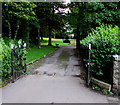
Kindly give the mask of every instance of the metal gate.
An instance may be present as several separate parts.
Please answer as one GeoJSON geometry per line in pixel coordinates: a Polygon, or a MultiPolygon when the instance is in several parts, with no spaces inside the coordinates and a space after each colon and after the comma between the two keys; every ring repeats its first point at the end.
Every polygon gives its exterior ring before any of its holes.
{"type": "Polygon", "coordinates": [[[20,40],[19,40],[17,45],[15,44],[16,45],[12,44],[11,47],[11,63],[12,77],[12,82],[13,82],[26,72],[26,43],[24,41],[20,40]]]}

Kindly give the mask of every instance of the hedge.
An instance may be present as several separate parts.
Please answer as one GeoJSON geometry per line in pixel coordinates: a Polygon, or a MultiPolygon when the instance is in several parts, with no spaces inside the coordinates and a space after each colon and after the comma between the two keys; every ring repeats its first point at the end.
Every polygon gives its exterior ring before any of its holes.
{"type": "Polygon", "coordinates": [[[110,80],[112,73],[112,69],[113,65],[112,60],[112,55],[116,54],[120,54],[120,28],[118,26],[114,26],[114,27],[111,25],[106,26],[104,25],[100,25],[102,26],[95,28],[97,29],[92,29],[92,32],[87,36],[89,37],[87,37],[81,41],[81,43],[84,47],[88,48],[88,44],[90,43],[92,44],[91,57],[91,70],[92,76],[93,76],[106,82],[110,83],[112,81],[110,80]]]}

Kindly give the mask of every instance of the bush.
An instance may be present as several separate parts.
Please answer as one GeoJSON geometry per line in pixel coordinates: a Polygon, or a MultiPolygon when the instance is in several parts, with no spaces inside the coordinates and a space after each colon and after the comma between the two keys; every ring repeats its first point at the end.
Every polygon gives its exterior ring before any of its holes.
{"type": "Polygon", "coordinates": [[[11,67],[10,56],[11,58],[10,53],[10,49],[9,45],[5,44],[4,40],[1,38],[0,39],[0,61],[1,65],[0,74],[3,80],[8,79],[10,77],[11,73],[11,67]]]}
{"type": "Polygon", "coordinates": [[[65,43],[70,43],[69,37],[67,36],[66,36],[64,41],[62,42],[65,43]]]}
{"type": "Polygon", "coordinates": [[[68,40],[64,40],[63,43],[70,43],[70,40],[66,39],[68,40]]]}
{"type": "MultiPolygon", "coordinates": [[[[14,71],[17,70],[15,71],[20,70],[18,69],[23,67],[19,67],[19,65],[22,66],[20,65],[24,66],[24,61],[26,53],[26,48],[23,48],[22,43],[23,45],[22,40],[19,40],[19,41],[6,38],[5,37],[3,41],[3,38],[0,38],[0,76],[3,81],[6,80],[10,79],[12,75],[11,64],[11,44],[12,44],[16,45],[14,46],[17,57],[15,55],[14,57],[15,63],[14,61],[15,68],[14,66],[14,71]]],[[[24,45],[25,47],[25,42],[24,45]]]]}
{"type": "Polygon", "coordinates": [[[89,35],[89,36],[82,40],[81,43],[84,47],[88,47],[89,42],[90,43],[92,44],[91,57],[91,67],[92,75],[95,77],[99,79],[103,79],[106,82],[110,83],[110,77],[112,74],[112,55],[116,54],[120,54],[120,46],[119,48],[120,42],[120,34],[119,27],[117,26],[114,27],[111,25],[108,26],[102,25],[101,26],[96,28],[95,31],[93,28],[92,31],[89,35]]]}

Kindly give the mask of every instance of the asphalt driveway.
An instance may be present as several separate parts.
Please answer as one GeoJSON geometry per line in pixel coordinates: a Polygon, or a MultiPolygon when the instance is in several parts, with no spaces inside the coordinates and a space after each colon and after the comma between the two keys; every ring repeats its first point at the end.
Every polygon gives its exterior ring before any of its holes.
{"type": "Polygon", "coordinates": [[[78,58],[76,53],[75,50],[75,46],[71,45],[67,46],[63,46],[52,55],[47,58],[46,58],[41,62],[37,62],[41,64],[40,65],[37,69],[35,69],[33,73],[29,75],[27,75],[13,83],[8,84],[7,86],[3,87],[2,92],[2,103],[108,103],[107,97],[105,96],[90,90],[90,89],[85,86],[85,81],[82,79],[76,76],[77,75],[81,74],[80,58],[78,58]]]}

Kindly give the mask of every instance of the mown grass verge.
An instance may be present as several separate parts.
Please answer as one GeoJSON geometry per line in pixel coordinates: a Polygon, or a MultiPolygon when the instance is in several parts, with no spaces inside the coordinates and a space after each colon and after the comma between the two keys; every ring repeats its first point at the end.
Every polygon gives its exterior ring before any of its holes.
{"type": "Polygon", "coordinates": [[[36,47],[33,47],[28,50],[27,51],[27,56],[26,63],[28,63],[39,58],[43,57],[51,52],[56,51],[54,50],[58,49],[53,46],[42,46],[40,49],[36,47]]]}

